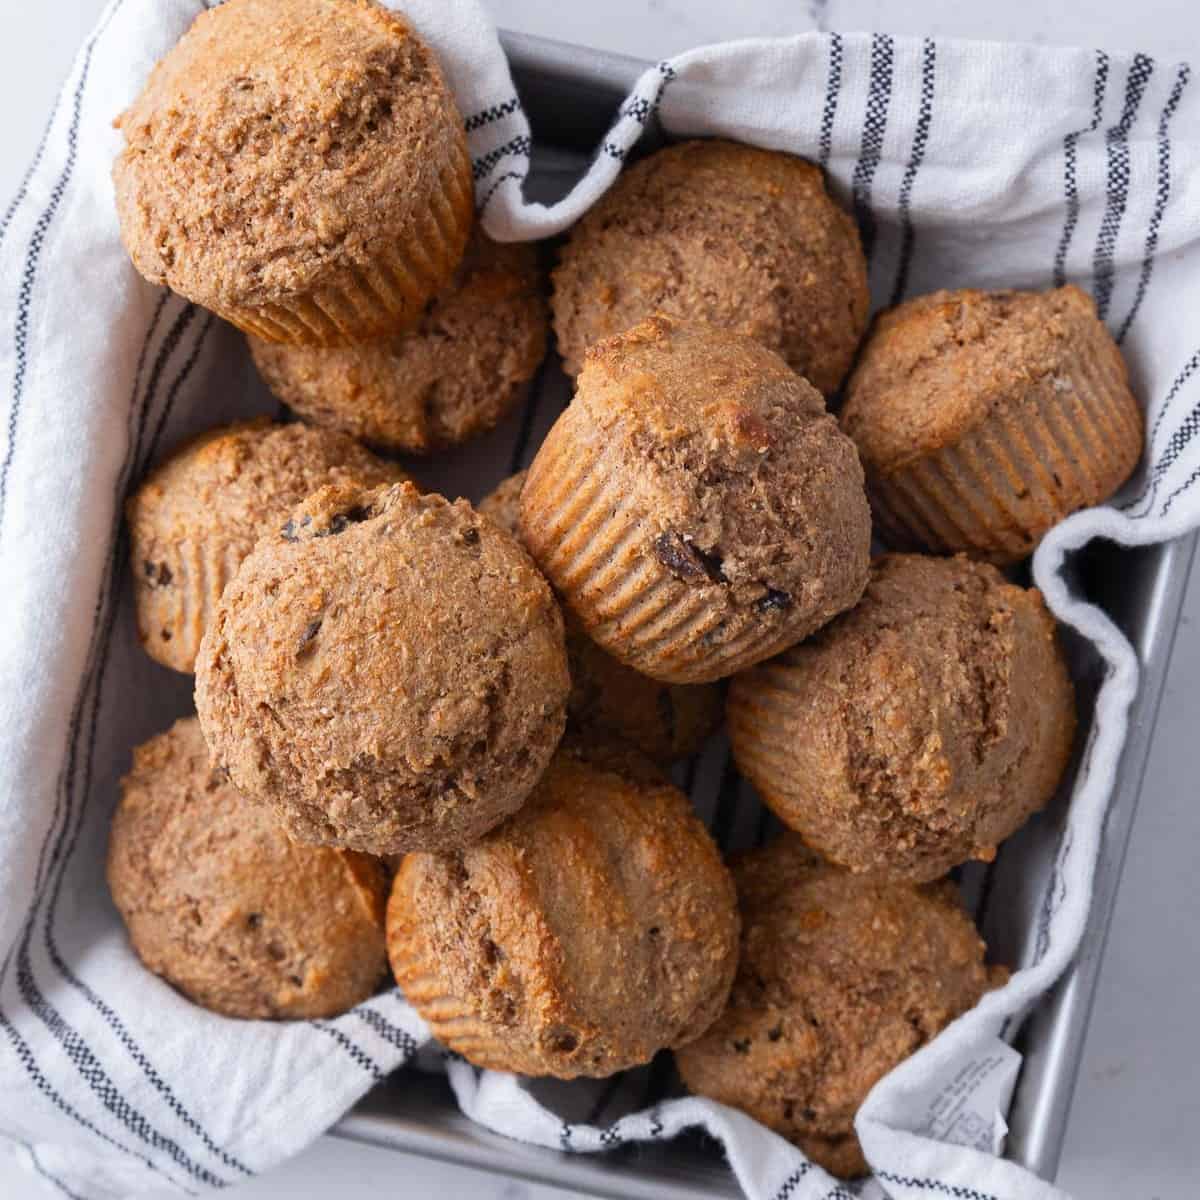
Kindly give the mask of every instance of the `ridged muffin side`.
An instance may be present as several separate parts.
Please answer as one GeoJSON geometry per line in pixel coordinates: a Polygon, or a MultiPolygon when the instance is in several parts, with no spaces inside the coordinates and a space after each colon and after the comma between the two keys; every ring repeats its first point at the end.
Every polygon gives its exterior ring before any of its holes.
{"type": "Polygon", "coordinates": [[[117,121],[127,143],[114,164],[113,177],[123,240],[138,271],[266,340],[325,345],[380,337],[416,322],[426,302],[446,284],[461,257],[473,220],[473,186],[462,121],[433,54],[403,18],[371,0],[231,0],[203,14],[152,72],[142,93],[117,121]]]}
{"type": "Polygon", "coordinates": [[[702,683],[725,677],[798,641],[857,600],[866,581],[869,551],[869,514],[856,452],[826,412],[822,397],[772,352],[743,335],[655,316],[589,350],[574,400],[547,435],[528,473],[521,495],[520,532],[526,547],[595,642],[634,669],[670,683],[702,683]]]}
{"type": "MultiPolygon", "coordinates": [[[[723,693],[718,684],[672,684],[651,678],[622,663],[593,641],[568,609],[565,614],[566,647],[571,681],[568,709],[569,727],[588,736],[615,737],[631,744],[658,763],[669,763],[697,752],[723,720],[723,693]]],[[[518,536],[520,497],[527,473],[523,471],[504,479],[479,505],[479,512],[518,536]]]]}
{"type": "Polygon", "coordinates": [[[498,244],[476,232],[449,286],[428,306],[415,327],[405,333],[363,344],[335,348],[288,345],[248,339],[254,362],[270,390],[306,420],[343,430],[376,446],[419,454],[460,443],[494,426],[519,403],[545,354],[548,318],[536,247],[532,244],[498,244]]]}
{"type": "Polygon", "coordinates": [[[125,503],[130,534],[135,606],[139,637],[148,654],[163,665],[182,672],[192,672],[200,641],[224,590],[261,534],[278,530],[296,504],[325,484],[355,480],[367,485],[406,480],[403,470],[378,458],[344,434],[298,424],[276,425],[262,418],[213,429],[184,444],[150,474],[125,503]]]}
{"type": "Polygon", "coordinates": [[[877,560],[863,601],[808,641],[734,679],[727,702],[728,731],[737,764],[775,814],[831,862],[880,877],[922,882],[937,878],[968,858],[991,859],[997,846],[1051,799],[1070,758],[1076,724],[1074,690],[1053,621],[1037,591],[1009,584],[991,564],[895,553],[877,560]]]}
{"type": "Polygon", "coordinates": [[[660,1048],[681,1046],[701,1035],[723,1007],[736,965],[737,920],[732,882],[714,843],[683,794],[632,749],[572,742],[561,747],[524,808],[481,840],[455,853],[407,855],[395,878],[387,916],[388,953],[399,986],[443,1045],[485,1068],[554,1077],[603,1076],[647,1062],[660,1048]]]}
{"type": "Polygon", "coordinates": [[[1141,456],[1144,430],[1142,412],[1130,389],[1125,362],[1086,294],[1070,285],[1052,292],[939,292],[906,303],[878,318],[849,384],[840,422],[862,454],[874,516],[887,543],[896,548],[920,548],[939,553],[963,552],[1004,565],[1030,554],[1047,530],[1075,510],[1104,501],[1127,479],[1141,456]]]}

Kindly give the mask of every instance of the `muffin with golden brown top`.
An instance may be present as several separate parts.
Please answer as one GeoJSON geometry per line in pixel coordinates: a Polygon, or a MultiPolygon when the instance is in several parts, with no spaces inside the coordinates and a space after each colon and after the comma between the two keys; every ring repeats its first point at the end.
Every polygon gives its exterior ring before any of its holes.
{"type": "Polygon", "coordinates": [[[870,520],[857,453],[826,411],[821,396],[774,353],[741,334],[655,316],[590,350],[573,401],[553,426],[531,466],[521,497],[520,529],[524,544],[593,640],[628,666],[669,683],[701,683],[730,675],[807,636],[860,597],[868,573],[870,520]]]}
{"type": "Polygon", "coordinates": [[[869,304],[866,263],[855,224],[828,196],[820,169],[791,155],[718,140],[679,142],[627,168],[609,192],[573,228],[554,276],[554,323],[567,370],[574,375],[582,368],[587,348],[656,313],[736,330],[772,348],[826,396],[837,391],[866,327],[869,304]]]}
{"type": "MultiPolygon", "coordinates": [[[[569,724],[581,732],[606,734],[627,741],[659,763],[668,763],[696,752],[721,722],[723,705],[720,688],[714,684],[669,684],[650,678],[621,663],[592,641],[569,612],[565,614],[566,644],[571,682],[568,710],[569,724]]],[[[507,478],[479,504],[479,511],[515,534],[519,517],[519,496],[527,473],[523,471],[507,478]]]]}
{"type": "Polygon", "coordinates": [[[191,673],[200,640],[224,589],[261,534],[279,529],[295,506],[324,484],[353,480],[369,485],[405,480],[404,471],[375,457],[347,435],[294,424],[274,425],[262,418],[215,429],[186,443],[146,478],[126,503],[139,637],[148,653],[164,666],[191,673]]]}
{"type": "Polygon", "coordinates": [[[726,709],[736,762],[779,818],[828,859],[854,870],[902,880],[930,881],[969,858],[991,859],[997,845],[1050,800],[1068,763],[1076,721],[1074,691],[1052,619],[1038,592],[1011,585],[989,564],[911,555],[888,555],[876,561],[862,602],[805,643],[734,680],[726,709]]]}
{"type": "Polygon", "coordinates": [[[984,966],[985,947],[949,881],[918,886],[858,877],[821,862],[795,835],[786,834],[769,845],[741,856],[733,866],[742,921],[740,965],[726,1010],[705,1035],[675,1055],[680,1074],[690,1090],[742,1110],[799,1146],[810,1158],[836,1175],[851,1178],[867,1169],[854,1128],[856,1110],[877,1081],[1008,977],[1004,968],[984,966]]]}
{"type": "Polygon", "coordinates": [[[195,1002],[222,1015],[244,1018],[312,1018],[333,1016],[372,996],[387,971],[383,923],[389,875],[380,861],[351,852],[293,844],[266,810],[245,803],[222,771],[212,765],[197,720],[188,717],[134,750],[133,770],[124,778],[110,836],[107,874],[112,895],[141,962],[195,1002]]]}
{"type": "Polygon", "coordinates": [[[420,849],[454,849],[473,841],[521,806],[544,769],[564,729],[568,678],[560,612],[545,581],[516,541],[462,501],[453,503],[405,484],[366,489],[354,485],[325,487],[306,500],[280,530],[261,539],[222,596],[197,658],[196,704],[212,754],[250,801],[271,806],[295,839],[384,855],[420,849]]]}
{"type": "Polygon", "coordinates": [[[117,121],[126,141],[112,171],[123,238],[137,271],[267,340],[324,345],[388,335],[417,321],[426,302],[446,285],[462,254],[474,215],[471,174],[461,119],[433,54],[402,17],[372,0],[231,0],[200,15],[189,31],[154,69],[141,95],[117,121]]]}
{"type": "Polygon", "coordinates": [[[529,1075],[604,1076],[648,1061],[661,1048],[682,1046],[702,1034],[722,1009],[734,976],[738,928],[733,885],[714,843],[684,797],[645,759],[628,749],[569,743],[560,748],[524,809],[479,842],[455,853],[408,855],[396,875],[387,914],[388,953],[398,984],[441,1043],[479,1066],[529,1075]]]}
{"type": "Polygon", "coordinates": [[[409,332],[369,343],[341,348],[318,348],[271,343],[252,336],[249,340],[254,361],[271,390],[307,421],[344,430],[370,443],[393,450],[422,453],[457,444],[491,428],[519,403],[545,354],[548,317],[534,245],[496,244],[477,232],[453,280],[409,332]]]}
{"type": "Polygon", "coordinates": [[[841,424],[860,449],[878,529],[893,547],[962,552],[1004,565],[1028,555],[1049,528],[1076,509],[1104,501],[1129,477],[1142,453],[1143,415],[1130,390],[1124,360],[1089,296],[1073,285],[1046,292],[948,290],[915,299],[879,316],[848,386],[841,424]]]}

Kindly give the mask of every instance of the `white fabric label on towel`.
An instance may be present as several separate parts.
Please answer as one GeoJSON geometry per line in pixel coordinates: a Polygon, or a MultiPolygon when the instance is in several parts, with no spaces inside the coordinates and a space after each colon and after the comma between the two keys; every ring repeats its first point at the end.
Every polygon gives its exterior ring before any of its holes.
{"type": "Polygon", "coordinates": [[[1007,1131],[1006,1114],[1021,1064],[1021,1054],[996,1038],[985,1054],[962,1062],[949,1078],[930,1078],[924,1092],[911,1097],[913,1104],[911,1129],[915,1132],[938,1140],[998,1154],[1002,1151],[1007,1131]]]}
{"type": "MultiPolygon", "coordinates": [[[[284,1023],[227,1021],[192,1005],[137,964],[103,886],[107,823],[130,749],[191,704],[188,682],[149,663],[134,635],[120,530],[122,495],[185,435],[265,406],[240,337],[208,314],[141,281],[120,245],[108,171],[121,139],[110,123],[209,0],[112,0],[70,74],[34,165],[0,221],[0,915],[0,1134],[18,1144],[51,1193],[96,1200],[167,1190],[189,1194],[236,1184],[297,1152],[428,1041],[426,1028],[395,989],[335,1020],[284,1023]]],[[[395,0],[438,50],[466,121],[483,225],[497,239],[543,238],[562,229],[598,199],[654,117],[673,135],[721,134],[818,161],[862,229],[876,308],[939,286],[1050,286],[1071,279],[1090,289],[1125,354],[1149,419],[1145,464],[1116,503],[1071,517],[1045,537],[1032,567],[1050,608],[1092,645],[1102,683],[1029,964],[873,1088],[856,1125],[878,1186],[893,1197],[1061,1200],[1062,1193],[994,1154],[1017,1059],[995,1039],[1058,978],[1080,944],[1105,812],[1139,672],[1133,650],[1108,618],[1073,592],[1062,567],[1069,551],[1098,536],[1133,545],[1175,537],[1200,521],[1200,333],[1179,315],[1200,312],[1200,105],[1188,66],[1089,51],[868,35],[811,35],[703,48],[650,68],[637,83],[574,191],[552,207],[525,202],[532,136],[494,32],[478,0],[395,0]]],[[[571,1152],[599,1151],[701,1125],[720,1141],[743,1190],[755,1200],[845,1200],[850,1193],[786,1142],[742,1114],[696,1097],[650,1102],[662,1089],[658,1063],[610,1084],[528,1084],[449,1061],[453,1090],[470,1118],[515,1138],[571,1152]]],[[[476,494],[520,463],[561,407],[563,396],[543,387],[526,422],[517,417],[455,459],[456,478],[431,466],[426,483],[476,494]]],[[[702,778],[721,778],[721,761],[702,766],[702,778]]]]}

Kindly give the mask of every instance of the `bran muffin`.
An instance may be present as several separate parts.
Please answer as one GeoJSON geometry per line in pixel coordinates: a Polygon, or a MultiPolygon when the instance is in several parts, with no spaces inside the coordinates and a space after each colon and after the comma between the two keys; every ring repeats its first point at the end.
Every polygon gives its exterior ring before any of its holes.
{"type": "Polygon", "coordinates": [[[250,801],[270,805],[295,839],[385,855],[420,849],[455,849],[481,836],[522,804],[544,769],[564,729],[568,678],[561,616],[548,586],[517,542],[462,501],[454,503],[404,484],[367,489],[354,485],[325,487],[306,500],[279,531],[262,538],[223,594],[197,657],[196,704],[212,754],[250,801]]]}
{"type": "Polygon", "coordinates": [[[608,193],[573,227],[554,275],[554,323],[567,371],[574,375],[582,368],[587,347],[657,313],[740,331],[776,351],[826,396],[838,390],[866,327],[869,305],[866,264],[855,223],[828,197],[820,168],[791,155],[718,140],[675,143],[626,169],[608,193]]]}
{"type": "Polygon", "coordinates": [[[200,641],[223,590],[260,535],[282,525],[293,508],[322,485],[354,479],[366,485],[405,480],[404,471],[377,458],[346,435],[296,424],[276,425],[263,418],[214,429],[184,444],[147,477],[126,503],[139,638],[149,654],[164,666],[191,673],[200,641]]]}
{"type": "Polygon", "coordinates": [[[124,779],[110,834],[107,873],[112,896],[141,962],[198,1004],[226,1016],[245,1018],[316,1018],[337,1015],[373,995],[387,971],[383,923],[389,877],[381,862],[358,853],[293,844],[266,810],[245,803],[222,771],[212,765],[196,718],[188,718],[135,749],[133,769],[124,779]]]}
{"type": "Polygon", "coordinates": [[[771,351],[738,333],[654,317],[590,349],[571,404],[554,424],[535,458],[521,494],[521,535],[526,547],[593,640],[628,666],[669,683],[701,683],[727,676],[796,643],[859,599],[868,575],[870,520],[857,453],[824,407],[822,396],[771,351]]]}
{"type": "Polygon", "coordinates": [[[892,547],[944,553],[960,551],[1004,565],[1028,555],[1048,529],[1076,509],[1105,501],[1130,475],[1143,451],[1143,416],[1130,390],[1125,362],[1089,296],[1072,284],[1049,292],[944,290],[905,303],[879,316],[847,388],[841,424],[860,449],[878,529],[892,547]]]}
{"type": "Polygon", "coordinates": [[[440,1042],[479,1066],[544,1077],[604,1076],[648,1061],[661,1048],[680,1046],[701,1035],[722,1010],[735,971],[738,925],[733,884],[713,841],[684,796],[646,759],[626,747],[570,744],[561,747],[525,807],[479,842],[454,853],[407,855],[395,877],[387,914],[388,953],[397,982],[440,1042]]]}
{"type": "MultiPolygon", "coordinates": [[[[714,684],[668,684],[648,677],[619,662],[590,639],[568,610],[565,615],[566,646],[571,683],[568,705],[568,724],[580,732],[614,736],[632,744],[657,762],[668,763],[696,752],[721,722],[723,703],[720,688],[714,684]]],[[[523,471],[507,478],[479,504],[479,511],[513,533],[517,534],[520,492],[527,473],[523,471]]]]}
{"type": "Polygon", "coordinates": [[[271,391],[308,421],[344,430],[368,442],[392,450],[422,453],[457,444],[491,428],[519,403],[545,354],[548,318],[534,244],[496,244],[477,231],[453,280],[408,332],[360,345],[338,348],[318,348],[271,343],[252,336],[248,339],[255,363],[271,391]]]}
{"type": "Polygon", "coordinates": [[[371,0],[231,0],[200,15],[183,38],[156,66],[140,96],[117,121],[126,141],[112,172],[123,240],[138,272],[267,340],[326,345],[387,335],[417,321],[426,302],[445,286],[462,255],[473,218],[472,182],[463,125],[436,60],[403,18],[371,0]]]}
{"type": "Polygon", "coordinates": [[[799,1146],[811,1159],[840,1177],[864,1174],[866,1166],[854,1128],[856,1110],[877,1081],[1008,977],[1005,968],[984,966],[984,946],[950,881],[913,885],[851,875],[819,860],[795,835],[786,834],[767,846],[740,856],[733,865],[742,921],[740,965],[726,1010],[704,1036],[675,1054],[680,1074],[690,1090],[742,1110],[799,1146]]]}
{"type": "Polygon", "coordinates": [[[807,642],[734,680],[726,709],[736,762],[774,812],[826,858],[853,870],[901,880],[928,881],[970,858],[991,859],[998,844],[1051,799],[1069,760],[1076,721],[1073,688],[1052,620],[1038,592],[1010,584],[989,563],[911,555],[888,555],[876,561],[862,602],[807,642]]]}

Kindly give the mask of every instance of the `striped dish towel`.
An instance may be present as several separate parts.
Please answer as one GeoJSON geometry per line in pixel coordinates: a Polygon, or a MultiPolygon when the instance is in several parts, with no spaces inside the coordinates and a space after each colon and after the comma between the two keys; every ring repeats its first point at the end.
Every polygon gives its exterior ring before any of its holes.
{"type": "MultiPolygon", "coordinates": [[[[121,497],[149,466],[191,432],[268,407],[238,336],[204,312],[139,280],[120,247],[108,171],[119,142],[110,122],[202,7],[201,0],[113,0],[76,61],[32,167],[0,223],[0,1016],[0,1128],[54,1195],[116,1198],[169,1187],[190,1195],[240,1182],[300,1149],[428,1040],[422,1023],[394,990],[336,1020],[276,1024],[227,1021],[196,1008],[137,965],[104,889],[103,862],[108,819],[131,748],[190,707],[189,682],[154,666],[136,645],[121,532],[121,497]]],[[[1150,417],[1146,463],[1118,504],[1069,518],[1039,548],[1034,573],[1054,611],[1093,644],[1105,667],[1094,723],[1048,892],[1035,961],[875,1087],[858,1117],[878,1196],[1011,1200],[1063,1195],[994,1154],[1018,1056],[1002,1038],[1067,965],[1083,930],[1106,802],[1137,683],[1136,656],[1111,622],[1073,594],[1061,570],[1067,552],[1097,536],[1137,544],[1174,537],[1195,526],[1200,509],[1200,337],[1185,316],[1200,310],[1200,109],[1187,67],[1080,51],[868,36],[812,35],[699,49],[646,71],[576,189],[551,208],[523,200],[531,136],[493,31],[474,0],[408,0],[402,5],[441,56],[467,121],[484,224],[499,239],[539,238],[564,229],[603,192],[654,115],[671,134],[719,134],[817,159],[862,226],[877,305],[939,286],[1044,286],[1071,278],[1090,288],[1126,352],[1150,417]],[[939,1119],[938,1099],[952,1087],[961,1102],[953,1129],[939,1119]]],[[[846,1198],[850,1192],[746,1116],[695,1098],[640,1104],[658,1091],[653,1067],[609,1086],[528,1084],[449,1060],[450,1083],[470,1117],[512,1137],[583,1152],[703,1126],[722,1142],[742,1188],[755,1199],[846,1198]]],[[[548,376],[529,410],[428,476],[428,483],[473,494],[524,460],[566,397],[562,378],[548,376]]],[[[718,823],[737,824],[719,746],[695,770],[697,801],[718,823]]]]}

